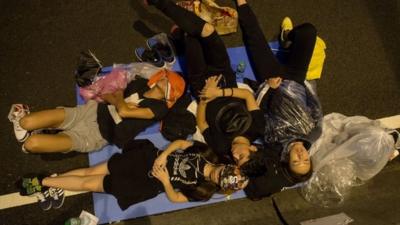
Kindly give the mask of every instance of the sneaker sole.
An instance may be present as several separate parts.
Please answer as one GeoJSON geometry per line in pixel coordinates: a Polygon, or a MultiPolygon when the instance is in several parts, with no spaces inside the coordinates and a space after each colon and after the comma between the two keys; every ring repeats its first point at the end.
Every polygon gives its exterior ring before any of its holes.
{"type": "Polygon", "coordinates": [[[30,135],[30,134],[28,131],[23,138],[20,138],[16,137],[17,141],[20,142],[25,142],[27,140],[30,135]]]}

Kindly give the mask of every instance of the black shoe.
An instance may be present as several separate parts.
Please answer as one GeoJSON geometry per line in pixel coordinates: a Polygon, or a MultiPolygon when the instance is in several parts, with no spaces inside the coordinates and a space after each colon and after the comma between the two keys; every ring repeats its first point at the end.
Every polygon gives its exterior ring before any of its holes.
{"type": "Polygon", "coordinates": [[[150,38],[146,41],[148,48],[158,52],[162,59],[168,66],[172,67],[176,60],[175,58],[174,47],[167,35],[164,33],[160,33],[150,38]]]}
{"type": "Polygon", "coordinates": [[[65,197],[64,192],[64,190],[60,188],[49,188],[50,195],[51,197],[52,207],[56,209],[61,208],[64,202],[65,197]]]}
{"type": "Polygon", "coordinates": [[[400,129],[395,129],[397,130],[394,130],[389,134],[392,135],[395,143],[394,146],[396,150],[400,150],[400,133],[399,131],[400,129]]]}
{"type": "Polygon", "coordinates": [[[146,62],[153,64],[155,66],[160,67],[164,67],[165,63],[160,54],[160,53],[152,49],[146,49],[142,47],[138,47],[140,48],[135,49],[135,54],[137,57],[139,61],[146,62]]]}
{"type": "Polygon", "coordinates": [[[53,203],[52,202],[51,193],[50,195],[49,189],[45,191],[37,194],[36,196],[38,199],[39,206],[40,206],[42,210],[46,211],[50,209],[51,209],[53,203]]]}

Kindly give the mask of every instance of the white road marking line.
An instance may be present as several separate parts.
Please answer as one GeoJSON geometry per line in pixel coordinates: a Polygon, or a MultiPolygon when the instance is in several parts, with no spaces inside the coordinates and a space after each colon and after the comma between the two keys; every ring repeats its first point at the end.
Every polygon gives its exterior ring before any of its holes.
{"type": "MultiPolygon", "coordinates": [[[[18,192],[14,193],[13,193],[0,196],[0,210],[14,207],[31,204],[36,203],[37,203],[38,199],[36,197],[32,196],[33,197],[27,196],[20,196],[18,192]]],[[[77,194],[88,193],[86,192],[77,192],[65,191],[64,193],[66,197],[68,196],[79,195],[77,194]]]]}
{"type": "Polygon", "coordinates": [[[379,120],[385,127],[393,129],[398,128],[400,128],[400,115],[395,115],[397,116],[393,116],[380,119],[379,120]]]}

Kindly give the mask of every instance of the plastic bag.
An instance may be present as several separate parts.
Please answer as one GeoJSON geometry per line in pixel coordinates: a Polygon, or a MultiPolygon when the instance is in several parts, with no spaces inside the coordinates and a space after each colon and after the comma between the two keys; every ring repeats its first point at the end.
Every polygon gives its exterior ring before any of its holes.
{"type": "Polygon", "coordinates": [[[103,102],[100,96],[103,94],[112,93],[120,89],[125,89],[128,83],[134,80],[138,76],[148,79],[163,68],[155,67],[149,63],[139,62],[138,63],[124,64],[114,64],[111,72],[102,75],[97,77],[95,81],[89,86],[79,88],[80,95],[84,98],[85,102],[91,99],[95,100],[98,102],[103,102]]]}
{"type": "Polygon", "coordinates": [[[112,67],[116,68],[120,68],[123,69],[127,71],[127,77],[128,83],[133,80],[134,80],[136,76],[139,76],[146,79],[150,79],[151,76],[159,72],[159,71],[164,68],[157,67],[149,63],[143,62],[134,62],[136,63],[124,64],[116,64],[112,67]]]}
{"type": "Polygon", "coordinates": [[[91,99],[95,100],[98,102],[103,102],[100,96],[104,94],[112,93],[118,90],[122,90],[126,88],[127,84],[127,71],[118,68],[112,70],[109,74],[102,76],[98,76],[96,80],[90,85],[85,87],[81,87],[79,90],[80,95],[87,101],[91,99]]]}
{"type": "Polygon", "coordinates": [[[394,139],[388,132],[378,121],[359,116],[349,117],[336,113],[332,113],[324,117],[323,124],[323,131],[321,136],[310,149],[310,154],[312,158],[314,173],[310,180],[302,187],[302,193],[307,201],[326,207],[336,206],[344,201],[345,197],[349,192],[351,187],[359,185],[376,175],[386,164],[393,153],[394,147],[394,139]]]}
{"type": "Polygon", "coordinates": [[[222,7],[217,4],[214,0],[209,0],[195,1],[191,0],[189,1],[180,1],[176,4],[188,10],[193,12],[205,21],[213,25],[219,35],[223,35],[236,32],[238,23],[238,14],[236,10],[230,7],[222,7]]]}
{"type": "Polygon", "coordinates": [[[264,140],[268,143],[275,143],[277,142],[282,143],[290,139],[297,138],[306,138],[309,133],[316,127],[318,126],[322,119],[322,112],[321,107],[316,95],[310,90],[308,86],[304,86],[294,81],[288,80],[284,80],[271,98],[270,103],[264,111],[264,114],[266,122],[264,140]]]}

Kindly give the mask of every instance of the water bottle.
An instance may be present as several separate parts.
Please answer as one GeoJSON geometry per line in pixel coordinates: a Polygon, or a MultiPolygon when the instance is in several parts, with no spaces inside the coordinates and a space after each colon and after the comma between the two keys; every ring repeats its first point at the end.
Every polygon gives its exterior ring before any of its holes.
{"type": "Polygon", "coordinates": [[[244,72],[246,68],[246,63],[244,61],[240,61],[236,68],[236,71],[235,71],[237,78],[242,79],[243,79],[244,75],[244,72]]]}
{"type": "Polygon", "coordinates": [[[81,225],[81,219],[78,217],[74,217],[69,219],[63,224],[66,225],[81,225]]]}

